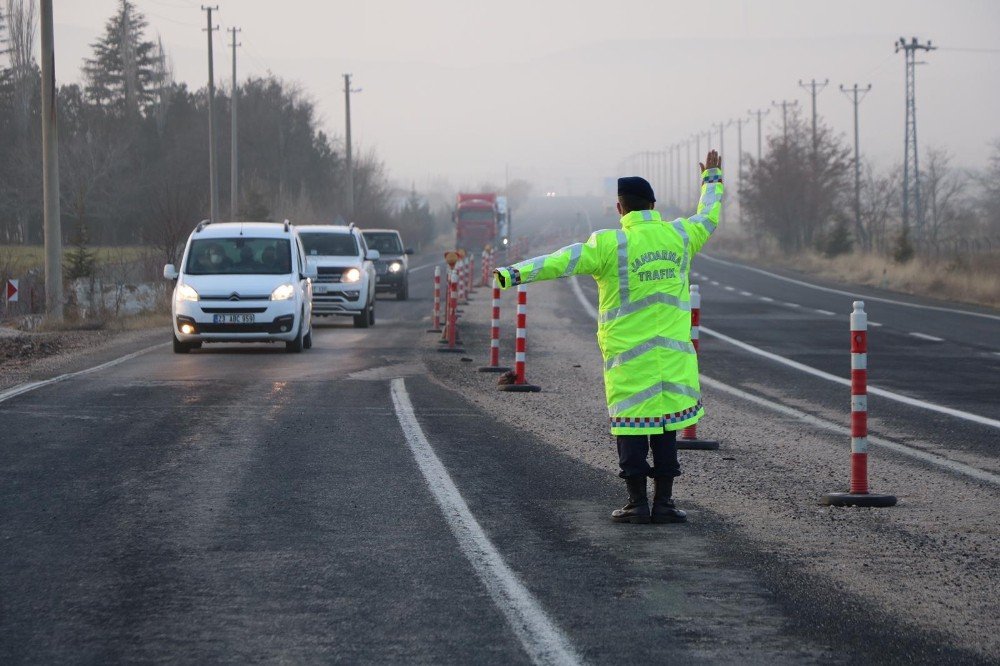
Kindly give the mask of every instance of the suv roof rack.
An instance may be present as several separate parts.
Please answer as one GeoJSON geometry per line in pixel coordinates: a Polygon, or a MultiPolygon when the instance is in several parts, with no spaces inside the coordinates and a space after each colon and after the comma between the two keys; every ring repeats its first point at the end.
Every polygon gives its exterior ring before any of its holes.
{"type": "Polygon", "coordinates": [[[196,226],[195,233],[202,231],[207,225],[211,224],[211,219],[204,219],[196,226]]]}
{"type": "Polygon", "coordinates": [[[352,230],[356,228],[356,224],[354,222],[350,222],[348,226],[352,230]]]}
{"type": "Polygon", "coordinates": [[[284,231],[288,232],[290,229],[290,223],[289,219],[285,218],[283,223],[284,225],[284,231]]]}

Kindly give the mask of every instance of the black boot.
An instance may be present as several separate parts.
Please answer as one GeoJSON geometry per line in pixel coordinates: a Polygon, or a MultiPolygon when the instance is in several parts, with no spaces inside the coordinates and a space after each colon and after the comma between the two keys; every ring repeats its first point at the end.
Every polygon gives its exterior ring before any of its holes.
{"type": "Polygon", "coordinates": [[[654,477],[654,496],[651,519],[653,523],[661,524],[666,523],[682,523],[687,521],[687,515],[685,511],[677,509],[672,498],[673,477],[654,477]]]}
{"type": "Polygon", "coordinates": [[[629,502],[621,509],[614,510],[612,514],[612,521],[622,523],[644,524],[650,522],[650,513],[646,490],[647,476],[630,476],[625,478],[628,491],[629,502]]]}

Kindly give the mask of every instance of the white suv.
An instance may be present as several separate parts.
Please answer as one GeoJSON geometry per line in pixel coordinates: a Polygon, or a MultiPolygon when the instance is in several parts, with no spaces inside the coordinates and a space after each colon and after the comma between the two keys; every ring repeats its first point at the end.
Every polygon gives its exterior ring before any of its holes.
{"type": "Polygon", "coordinates": [[[378,251],[369,249],[361,233],[353,223],[348,226],[322,225],[308,225],[297,227],[305,250],[307,264],[317,272],[312,294],[313,312],[314,316],[344,315],[353,317],[354,327],[367,328],[375,324],[375,291],[377,280],[374,262],[381,257],[378,251]]]}
{"type": "Polygon", "coordinates": [[[305,262],[304,253],[296,228],[287,223],[244,223],[234,222],[210,224],[206,221],[199,224],[187,241],[180,270],[170,263],[164,267],[164,277],[175,281],[172,302],[173,348],[175,353],[184,353],[202,346],[203,342],[262,342],[284,341],[288,352],[299,352],[312,346],[311,313],[311,280],[316,274],[305,262]]]}

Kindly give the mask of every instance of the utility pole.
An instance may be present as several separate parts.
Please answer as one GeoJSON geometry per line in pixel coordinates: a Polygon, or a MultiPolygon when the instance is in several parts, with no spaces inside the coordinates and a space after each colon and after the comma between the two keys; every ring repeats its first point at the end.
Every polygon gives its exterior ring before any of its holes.
{"type": "MultiPolygon", "coordinates": [[[[682,167],[680,151],[682,146],[688,143],[687,141],[683,141],[676,144],[675,159],[675,168],[676,192],[675,203],[679,208],[682,207],[682,175],[684,170],[682,167]]],[[[690,148],[688,148],[688,152],[690,152],[690,148]]]]}
{"type": "Polygon", "coordinates": [[[839,86],[840,90],[850,98],[853,97],[854,121],[854,157],[855,179],[855,196],[854,207],[856,228],[861,229],[860,198],[860,163],[859,140],[859,118],[858,111],[859,103],[872,87],[869,83],[865,88],[861,88],[856,84],[851,88],[847,88],[843,85],[839,86]]]}
{"type": "Polygon", "coordinates": [[[55,81],[53,11],[52,0],[40,0],[41,34],[42,118],[43,170],[43,218],[45,265],[46,315],[56,321],[61,321],[63,316],[62,271],[62,249],[59,188],[57,115],[55,81]]]}
{"type": "Polygon", "coordinates": [[[747,112],[752,116],[756,116],[757,128],[757,162],[760,162],[762,154],[762,117],[770,113],[770,109],[760,109],[756,111],[751,110],[747,112]]]}
{"type": "Polygon", "coordinates": [[[209,152],[210,190],[210,219],[212,223],[219,222],[219,199],[217,165],[217,147],[215,135],[214,91],[213,32],[218,30],[218,26],[212,26],[212,12],[217,10],[218,6],[200,6],[207,14],[208,77],[209,152]]]}
{"type": "MultiPolygon", "coordinates": [[[[724,157],[724,129],[727,123],[723,122],[717,123],[719,135],[719,153],[720,157],[724,157]]],[[[720,203],[720,224],[723,224],[728,217],[729,216],[725,214],[728,207],[727,205],[727,198],[724,198],[720,203]]]]}
{"type": "MultiPolygon", "coordinates": [[[[735,125],[737,129],[737,149],[738,153],[737,158],[737,184],[735,189],[737,197],[734,197],[737,202],[739,201],[739,194],[741,190],[743,175],[743,165],[742,158],[743,154],[742,141],[742,128],[746,123],[750,122],[750,118],[738,118],[729,121],[728,125],[735,125]]],[[[738,220],[741,224],[741,208],[738,204],[738,220]]]]}
{"type": "Polygon", "coordinates": [[[232,36],[232,83],[231,106],[231,174],[230,219],[235,221],[239,218],[238,173],[238,99],[237,58],[236,48],[242,45],[237,42],[237,33],[242,31],[234,26],[231,30],[232,36]]]}
{"type": "Polygon", "coordinates": [[[344,87],[346,118],[345,122],[346,132],[346,173],[347,177],[346,190],[346,209],[348,221],[353,221],[355,212],[354,191],[354,175],[352,149],[351,116],[350,97],[352,93],[361,92],[361,89],[351,89],[351,74],[344,74],[344,87]]]}
{"type": "Polygon", "coordinates": [[[782,109],[783,129],[783,142],[787,144],[787,111],[789,107],[795,107],[799,104],[797,100],[793,101],[784,100],[779,103],[772,100],[772,106],[776,108],[780,107],[782,109]]]}
{"type": "Polygon", "coordinates": [[[828,78],[821,82],[817,82],[814,78],[810,83],[806,84],[800,79],[798,85],[804,89],[811,90],[812,110],[812,139],[813,153],[817,153],[818,147],[817,124],[817,107],[816,102],[817,94],[823,90],[829,83],[828,78]]]}
{"type": "Polygon", "coordinates": [[[912,192],[918,237],[922,234],[924,221],[920,198],[920,187],[915,99],[915,59],[917,50],[930,51],[935,49],[929,40],[924,44],[919,43],[914,36],[909,43],[901,37],[895,45],[895,52],[903,51],[905,56],[905,80],[906,102],[904,152],[903,196],[902,217],[904,233],[908,232],[910,224],[910,200],[912,192]]]}
{"type": "MultiPolygon", "coordinates": [[[[687,177],[683,180],[687,183],[686,188],[686,199],[688,208],[690,208],[692,203],[691,188],[691,177],[687,177]]],[[[684,171],[691,168],[692,162],[691,145],[691,136],[686,141],[687,151],[687,160],[684,171]]]]}

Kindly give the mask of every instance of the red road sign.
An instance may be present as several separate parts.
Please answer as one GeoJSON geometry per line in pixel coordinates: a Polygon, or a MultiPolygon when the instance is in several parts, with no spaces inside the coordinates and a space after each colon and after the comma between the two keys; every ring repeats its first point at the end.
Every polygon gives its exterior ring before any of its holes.
{"type": "Polygon", "coordinates": [[[7,302],[14,302],[18,301],[19,286],[19,281],[17,280],[9,279],[6,284],[5,294],[7,302]]]}

